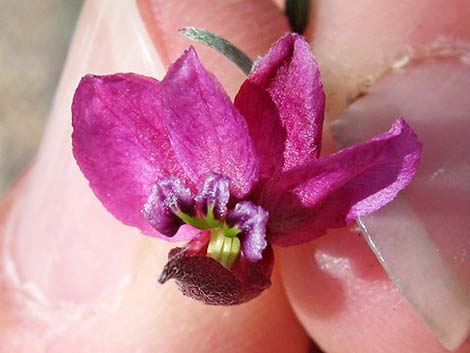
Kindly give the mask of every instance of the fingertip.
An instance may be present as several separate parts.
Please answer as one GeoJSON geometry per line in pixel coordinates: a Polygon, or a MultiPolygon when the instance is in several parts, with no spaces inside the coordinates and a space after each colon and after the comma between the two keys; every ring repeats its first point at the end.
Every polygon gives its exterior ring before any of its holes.
{"type": "Polygon", "coordinates": [[[327,109],[332,119],[341,113],[351,101],[366,90],[368,86],[399,60],[431,52],[443,44],[451,48],[456,44],[469,42],[470,34],[470,27],[466,24],[470,11],[466,0],[445,1],[437,0],[424,0],[403,2],[399,5],[389,1],[376,1],[364,0],[349,2],[338,0],[319,0],[312,3],[309,26],[306,31],[306,35],[312,42],[312,48],[319,62],[328,98],[327,109]]]}
{"type": "MultiPolygon", "coordinates": [[[[311,243],[291,248],[281,249],[278,256],[284,285],[290,302],[300,321],[307,331],[325,351],[343,353],[351,352],[372,353],[380,352],[387,353],[414,353],[418,352],[435,353],[448,352],[438,341],[426,324],[388,278],[363,238],[357,231],[344,229],[333,232],[311,243]]],[[[467,341],[457,352],[466,352],[470,346],[467,341]]]]}

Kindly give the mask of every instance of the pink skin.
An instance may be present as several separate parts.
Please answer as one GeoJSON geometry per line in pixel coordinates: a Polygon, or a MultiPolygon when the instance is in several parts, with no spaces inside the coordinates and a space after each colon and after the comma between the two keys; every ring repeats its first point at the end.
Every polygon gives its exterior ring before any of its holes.
{"type": "MultiPolygon", "coordinates": [[[[153,1],[154,14],[147,12],[148,18],[158,23],[151,31],[157,50],[153,48],[132,8],[101,7],[90,2],[86,5],[43,145],[35,165],[2,205],[2,220],[4,225],[1,244],[0,301],[0,352],[80,352],[101,351],[124,352],[135,351],[182,352],[191,347],[192,352],[277,352],[305,352],[309,336],[314,337],[326,352],[423,352],[440,353],[445,351],[426,325],[388,279],[373,255],[362,239],[346,230],[332,232],[310,244],[279,251],[278,265],[284,275],[282,284],[277,270],[273,277],[273,287],[257,300],[238,308],[209,308],[183,298],[172,285],[155,289],[156,270],[162,266],[169,246],[140,236],[108,215],[94,198],[72,160],[70,152],[69,108],[71,95],[79,77],[85,72],[105,73],[130,70],[162,78],[169,59],[174,59],[188,43],[183,40],[169,44],[171,30],[189,24],[205,27],[232,39],[254,56],[263,53],[286,28],[285,20],[270,1],[240,1],[225,5],[216,1],[212,11],[210,4],[153,1]],[[5,259],[13,259],[17,273],[12,273],[5,259]],[[127,38],[135,47],[123,46],[127,38]],[[228,14],[230,21],[216,14],[228,14]],[[86,22],[96,23],[86,28],[86,22]]],[[[397,47],[424,45],[445,30],[453,40],[467,40],[464,2],[414,1],[397,7],[396,3],[371,1],[348,3],[337,1],[318,1],[313,46],[322,66],[327,86],[330,118],[334,118],[363,85],[369,74],[375,76],[388,69],[395,60],[397,47]]],[[[242,76],[207,50],[201,49],[203,59],[209,70],[217,74],[232,95],[241,82],[242,76]]],[[[470,351],[467,342],[457,351],[461,353],[470,351]]]]}

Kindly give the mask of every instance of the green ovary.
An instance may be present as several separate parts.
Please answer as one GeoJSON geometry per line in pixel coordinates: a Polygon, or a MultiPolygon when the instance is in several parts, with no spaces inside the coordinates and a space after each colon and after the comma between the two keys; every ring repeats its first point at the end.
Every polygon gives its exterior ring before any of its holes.
{"type": "Polygon", "coordinates": [[[207,256],[208,256],[216,260],[226,268],[230,268],[237,258],[240,252],[241,244],[240,240],[237,236],[241,231],[237,226],[229,227],[224,221],[216,219],[214,216],[213,207],[208,207],[207,214],[202,216],[190,216],[180,210],[175,211],[175,214],[187,224],[189,224],[198,229],[211,231],[211,236],[207,250],[207,256]]]}
{"type": "Polygon", "coordinates": [[[224,230],[219,228],[211,229],[211,237],[208,246],[207,251],[207,255],[212,258],[213,258],[223,265],[224,267],[229,268],[233,265],[239,254],[241,245],[239,238],[235,236],[230,237],[226,236],[224,230]]]}

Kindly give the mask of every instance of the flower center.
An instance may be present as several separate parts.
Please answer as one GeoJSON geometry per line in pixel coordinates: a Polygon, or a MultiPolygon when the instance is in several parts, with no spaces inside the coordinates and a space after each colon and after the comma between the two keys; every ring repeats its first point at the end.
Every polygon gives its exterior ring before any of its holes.
{"type": "Polygon", "coordinates": [[[207,249],[207,256],[213,258],[222,264],[225,268],[230,268],[237,258],[241,250],[241,244],[240,239],[236,236],[242,231],[236,226],[229,227],[225,221],[217,219],[214,215],[214,206],[212,205],[207,208],[207,214],[202,216],[195,216],[193,217],[179,210],[175,211],[175,214],[185,223],[202,230],[209,230],[211,234],[207,249]]]}
{"type": "Polygon", "coordinates": [[[162,234],[170,237],[176,234],[182,224],[188,224],[198,229],[210,232],[206,255],[216,260],[226,268],[230,268],[241,254],[251,261],[259,261],[262,257],[262,251],[268,246],[265,238],[268,213],[261,207],[250,201],[239,201],[233,209],[228,209],[230,197],[229,185],[230,181],[227,177],[213,173],[209,173],[195,196],[177,177],[167,177],[159,180],[153,184],[152,189],[143,208],[142,213],[149,223],[162,234]]]}

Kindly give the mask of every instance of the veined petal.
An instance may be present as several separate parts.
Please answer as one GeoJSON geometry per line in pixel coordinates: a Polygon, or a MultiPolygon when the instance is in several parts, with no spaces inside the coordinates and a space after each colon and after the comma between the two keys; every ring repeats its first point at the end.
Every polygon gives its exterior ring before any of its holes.
{"type": "Polygon", "coordinates": [[[194,49],[190,48],[170,68],[165,78],[161,83],[163,103],[162,113],[165,119],[170,139],[176,156],[186,173],[196,185],[201,185],[209,172],[214,172],[228,177],[231,181],[231,192],[236,196],[241,198],[247,194],[258,179],[258,160],[244,118],[233,105],[216,78],[205,70],[200,62],[194,49]]]}
{"type": "Polygon", "coordinates": [[[325,97],[318,67],[309,45],[302,36],[295,34],[287,34],[276,42],[267,54],[256,62],[252,72],[241,88],[235,100],[235,104],[246,119],[260,160],[261,176],[265,178],[272,176],[273,172],[284,171],[300,166],[309,161],[318,157],[321,146],[321,138],[324,114],[325,97]]]}
{"type": "Polygon", "coordinates": [[[262,204],[270,213],[269,228],[272,242],[284,246],[297,244],[308,241],[325,233],[326,229],[344,226],[348,221],[375,211],[389,202],[410,182],[416,172],[421,154],[421,145],[414,133],[403,119],[398,119],[389,131],[366,142],[352,146],[328,157],[313,161],[307,165],[286,173],[278,180],[267,186],[262,197],[262,204]]]}
{"type": "Polygon", "coordinates": [[[75,93],[72,107],[73,129],[72,139],[74,156],[80,168],[90,183],[91,188],[103,204],[116,218],[129,225],[137,227],[146,234],[166,238],[158,233],[144,218],[141,213],[154,181],[161,176],[171,175],[186,180],[185,176],[174,155],[169,141],[164,123],[158,116],[157,112],[162,109],[159,94],[159,82],[151,78],[134,74],[116,74],[108,76],[85,76],[81,81],[75,93]]]}

